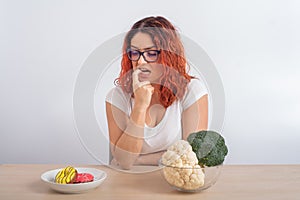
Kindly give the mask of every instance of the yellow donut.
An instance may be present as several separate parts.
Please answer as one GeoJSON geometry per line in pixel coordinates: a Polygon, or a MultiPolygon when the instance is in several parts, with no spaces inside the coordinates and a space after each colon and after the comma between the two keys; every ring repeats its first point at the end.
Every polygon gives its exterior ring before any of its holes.
{"type": "Polygon", "coordinates": [[[56,183],[65,184],[73,183],[76,178],[77,174],[77,170],[74,168],[70,166],[67,166],[67,167],[61,170],[57,173],[55,177],[55,181],[56,183]]]}

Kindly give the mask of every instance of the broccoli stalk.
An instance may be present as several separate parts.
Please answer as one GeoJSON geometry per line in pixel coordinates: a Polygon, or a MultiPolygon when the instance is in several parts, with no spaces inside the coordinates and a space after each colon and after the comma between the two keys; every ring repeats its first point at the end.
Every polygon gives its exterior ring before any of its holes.
{"type": "Polygon", "coordinates": [[[225,141],[223,137],[218,133],[214,131],[209,131],[211,130],[205,130],[194,133],[192,133],[188,136],[187,140],[190,144],[191,145],[193,150],[196,154],[200,166],[214,166],[222,164],[228,152],[228,149],[226,145],[225,146],[225,141]]]}

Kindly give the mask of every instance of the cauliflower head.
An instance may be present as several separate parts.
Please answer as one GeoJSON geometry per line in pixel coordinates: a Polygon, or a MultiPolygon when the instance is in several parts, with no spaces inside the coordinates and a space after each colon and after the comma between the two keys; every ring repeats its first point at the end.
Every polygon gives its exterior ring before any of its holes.
{"type": "Polygon", "coordinates": [[[187,141],[183,140],[178,140],[171,146],[167,150],[162,156],[162,162],[165,166],[163,169],[164,176],[169,184],[173,185],[180,188],[187,190],[191,190],[196,189],[204,185],[204,180],[205,176],[201,168],[198,164],[198,160],[196,155],[193,151],[191,145],[187,141]]]}

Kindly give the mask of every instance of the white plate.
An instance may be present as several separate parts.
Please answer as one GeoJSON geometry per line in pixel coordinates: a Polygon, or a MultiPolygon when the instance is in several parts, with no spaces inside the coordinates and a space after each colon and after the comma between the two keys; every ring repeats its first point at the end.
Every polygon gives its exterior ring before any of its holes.
{"type": "Polygon", "coordinates": [[[92,189],[97,187],[104,181],[107,176],[106,172],[93,168],[76,168],[79,174],[80,173],[89,173],[93,175],[95,179],[91,182],[84,183],[70,184],[61,184],[55,183],[55,177],[56,175],[62,168],[53,170],[43,173],[41,176],[42,181],[52,188],[53,190],[64,193],[81,193],[92,189]]]}

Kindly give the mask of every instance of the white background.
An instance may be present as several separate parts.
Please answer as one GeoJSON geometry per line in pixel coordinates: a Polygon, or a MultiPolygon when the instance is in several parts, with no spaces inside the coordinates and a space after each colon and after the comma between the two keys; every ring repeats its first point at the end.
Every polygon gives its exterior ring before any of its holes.
{"type": "MultiPolygon", "coordinates": [[[[144,17],[152,15],[161,15],[173,22],[180,32],[197,42],[207,53],[214,62],[223,82],[226,98],[226,116],[223,133],[229,148],[229,154],[226,160],[226,164],[271,164],[300,163],[300,144],[300,88],[300,2],[296,0],[253,0],[241,1],[237,0],[217,1],[178,1],[174,0],[168,1],[155,0],[147,1],[136,0],[126,1],[58,1],[8,0],[0,2],[0,157],[0,163],[43,163],[94,164],[99,163],[86,150],[81,143],[76,131],[72,106],[74,85],[81,67],[91,52],[105,41],[116,35],[128,30],[134,22],[144,17]]],[[[104,141],[99,141],[99,145],[103,145],[103,152],[107,151],[104,141]]]]}

